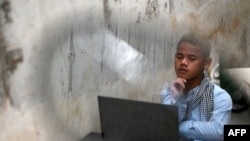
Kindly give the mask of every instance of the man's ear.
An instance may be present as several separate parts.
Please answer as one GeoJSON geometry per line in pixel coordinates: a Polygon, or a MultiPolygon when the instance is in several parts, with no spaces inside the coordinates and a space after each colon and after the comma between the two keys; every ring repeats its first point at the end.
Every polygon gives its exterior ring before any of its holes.
{"type": "Polygon", "coordinates": [[[208,69],[212,62],[212,58],[211,57],[207,57],[205,60],[205,62],[204,69],[208,69]]]}

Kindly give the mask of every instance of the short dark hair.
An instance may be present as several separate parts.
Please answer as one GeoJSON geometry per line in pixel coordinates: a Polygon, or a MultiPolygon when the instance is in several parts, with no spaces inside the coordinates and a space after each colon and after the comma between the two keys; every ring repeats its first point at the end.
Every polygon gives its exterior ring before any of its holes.
{"type": "Polygon", "coordinates": [[[203,35],[197,33],[191,32],[193,33],[190,33],[183,35],[181,39],[179,41],[177,45],[177,49],[178,49],[180,44],[186,42],[184,43],[189,43],[200,48],[205,58],[206,58],[210,56],[211,48],[210,44],[208,40],[208,38],[207,38],[203,35]]]}

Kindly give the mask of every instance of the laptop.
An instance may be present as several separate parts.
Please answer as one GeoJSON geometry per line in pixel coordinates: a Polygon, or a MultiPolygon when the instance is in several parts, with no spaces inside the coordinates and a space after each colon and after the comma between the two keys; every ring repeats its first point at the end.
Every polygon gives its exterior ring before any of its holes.
{"type": "Polygon", "coordinates": [[[142,101],[125,99],[109,97],[102,96],[98,96],[99,113],[100,119],[102,140],[107,141],[170,141],[168,140],[174,141],[178,141],[179,139],[178,110],[177,106],[173,105],[166,105],[158,103],[144,102],[142,101]]]}

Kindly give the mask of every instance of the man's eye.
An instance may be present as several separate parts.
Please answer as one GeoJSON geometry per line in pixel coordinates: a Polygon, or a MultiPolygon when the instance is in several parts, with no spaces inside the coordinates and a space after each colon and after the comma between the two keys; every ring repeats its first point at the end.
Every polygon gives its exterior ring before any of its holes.
{"type": "Polygon", "coordinates": [[[176,55],[177,60],[178,59],[182,59],[184,57],[181,55],[176,55]]]}
{"type": "Polygon", "coordinates": [[[196,60],[196,57],[194,56],[189,57],[190,60],[196,60]]]}

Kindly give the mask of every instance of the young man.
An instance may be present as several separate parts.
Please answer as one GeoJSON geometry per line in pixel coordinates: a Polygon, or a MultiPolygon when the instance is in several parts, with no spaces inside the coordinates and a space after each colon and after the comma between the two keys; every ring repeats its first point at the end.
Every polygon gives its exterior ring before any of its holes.
{"type": "Polygon", "coordinates": [[[224,125],[228,123],[231,117],[232,101],[230,95],[224,90],[211,82],[205,70],[209,67],[212,61],[210,54],[211,48],[207,40],[201,36],[193,34],[186,35],[182,37],[177,46],[177,50],[175,56],[175,70],[177,78],[171,82],[167,82],[164,86],[161,92],[162,98],[162,103],[167,104],[174,104],[178,106],[179,114],[179,133],[181,137],[185,140],[196,140],[194,141],[203,140],[212,141],[223,140],[224,125]]]}

